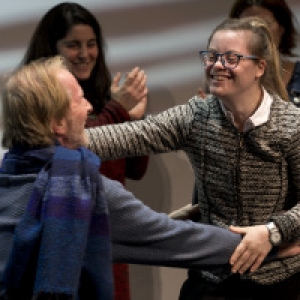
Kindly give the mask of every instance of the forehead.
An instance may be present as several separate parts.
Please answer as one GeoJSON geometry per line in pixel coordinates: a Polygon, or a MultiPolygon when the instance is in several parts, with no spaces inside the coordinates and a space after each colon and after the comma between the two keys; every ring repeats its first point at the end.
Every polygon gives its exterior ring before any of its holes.
{"type": "Polygon", "coordinates": [[[65,69],[62,69],[58,71],[57,76],[58,80],[61,82],[62,86],[67,92],[69,94],[72,96],[79,94],[81,92],[81,88],[76,79],[69,71],[65,69]]]}
{"type": "Polygon", "coordinates": [[[208,44],[209,49],[212,49],[221,52],[232,51],[236,52],[240,52],[246,54],[250,51],[248,46],[252,36],[251,32],[247,30],[220,30],[216,32],[215,32],[210,41],[209,46],[208,44]]]}
{"type": "Polygon", "coordinates": [[[65,37],[65,39],[95,39],[96,37],[96,35],[93,29],[90,25],[84,24],[75,24],[77,25],[73,25],[67,33],[65,37]]]}

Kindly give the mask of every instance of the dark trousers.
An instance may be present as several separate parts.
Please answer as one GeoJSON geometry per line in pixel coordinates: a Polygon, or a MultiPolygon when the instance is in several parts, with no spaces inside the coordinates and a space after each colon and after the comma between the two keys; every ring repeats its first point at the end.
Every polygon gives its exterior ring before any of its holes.
{"type": "Polygon", "coordinates": [[[189,277],[182,286],[179,298],[179,300],[300,300],[300,273],[296,274],[281,282],[270,285],[261,285],[249,280],[242,280],[239,275],[234,275],[223,281],[222,283],[216,284],[206,282],[199,274],[189,271],[189,277]]]}

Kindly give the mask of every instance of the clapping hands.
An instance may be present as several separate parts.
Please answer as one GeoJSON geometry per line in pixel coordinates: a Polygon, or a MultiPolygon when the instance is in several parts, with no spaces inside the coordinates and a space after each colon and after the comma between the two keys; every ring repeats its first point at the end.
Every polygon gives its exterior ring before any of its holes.
{"type": "Polygon", "coordinates": [[[146,108],[147,102],[147,96],[148,92],[147,83],[147,77],[144,71],[137,67],[126,74],[125,81],[120,85],[121,73],[117,73],[113,80],[111,87],[112,98],[121,104],[128,113],[132,120],[140,119],[144,116],[146,108]]]}

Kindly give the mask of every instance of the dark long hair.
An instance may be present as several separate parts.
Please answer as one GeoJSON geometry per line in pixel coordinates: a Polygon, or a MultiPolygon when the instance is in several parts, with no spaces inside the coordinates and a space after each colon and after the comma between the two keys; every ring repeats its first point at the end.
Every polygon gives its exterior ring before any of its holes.
{"type": "Polygon", "coordinates": [[[288,55],[293,55],[292,49],[296,47],[297,43],[297,32],[295,24],[296,24],[296,19],[291,10],[285,1],[286,0],[236,0],[233,5],[229,14],[229,18],[239,18],[243,11],[252,6],[259,6],[268,10],[272,12],[277,22],[284,28],[284,32],[279,45],[279,49],[280,53],[288,55]]]}
{"type": "Polygon", "coordinates": [[[82,6],[76,3],[66,2],[57,5],[52,8],[43,16],[34,32],[26,53],[22,61],[22,64],[27,64],[33,60],[43,57],[50,57],[58,54],[57,47],[57,42],[65,37],[74,25],[83,24],[91,26],[95,34],[99,51],[98,57],[94,68],[89,79],[84,81],[79,81],[86,97],[94,107],[94,112],[99,113],[102,109],[104,105],[110,98],[111,77],[107,66],[105,60],[104,48],[105,44],[100,25],[92,13],[82,6]]]}

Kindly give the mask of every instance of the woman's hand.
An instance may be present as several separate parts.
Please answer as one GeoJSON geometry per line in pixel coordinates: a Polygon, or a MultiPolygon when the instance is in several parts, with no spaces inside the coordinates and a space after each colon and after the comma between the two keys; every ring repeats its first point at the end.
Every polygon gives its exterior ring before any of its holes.
{"type": "Polygon", "coordinates": [[[230,259],[230,263],[232,266],[232,273],[238,273],[242,274],[249,269],[251,273],[257,270],[261,264],[272,248],[272,246],[269,240],[269,232],[266,225],[255,225],[257,226],[244,227],[240,227],[230,226],[230,230],[235,233],[243,234],[244,236],[241,242],[237,247],[232,255],[230,259]]]}
{"type": "Polygon", "coordinates": [[[195,217],[200,215],[199,209],[199,205],[197,204],[189,204],[185,206],[173,211],[167,215],[172,219],[185,220],[193,220],[195,217]]]}
{"type": "Polygon", "coordinates": [[[133,119],[139,119],[144,116],[147,103],[147,96],[148,90],[147,85],[147,77],[143,71],[137,67],[127,73],[124,83],[120,86],[121,73],[117,73],[113,80],[111,87],[112,98],[121,104],[128,112],[132,120],[133,119]]]}

